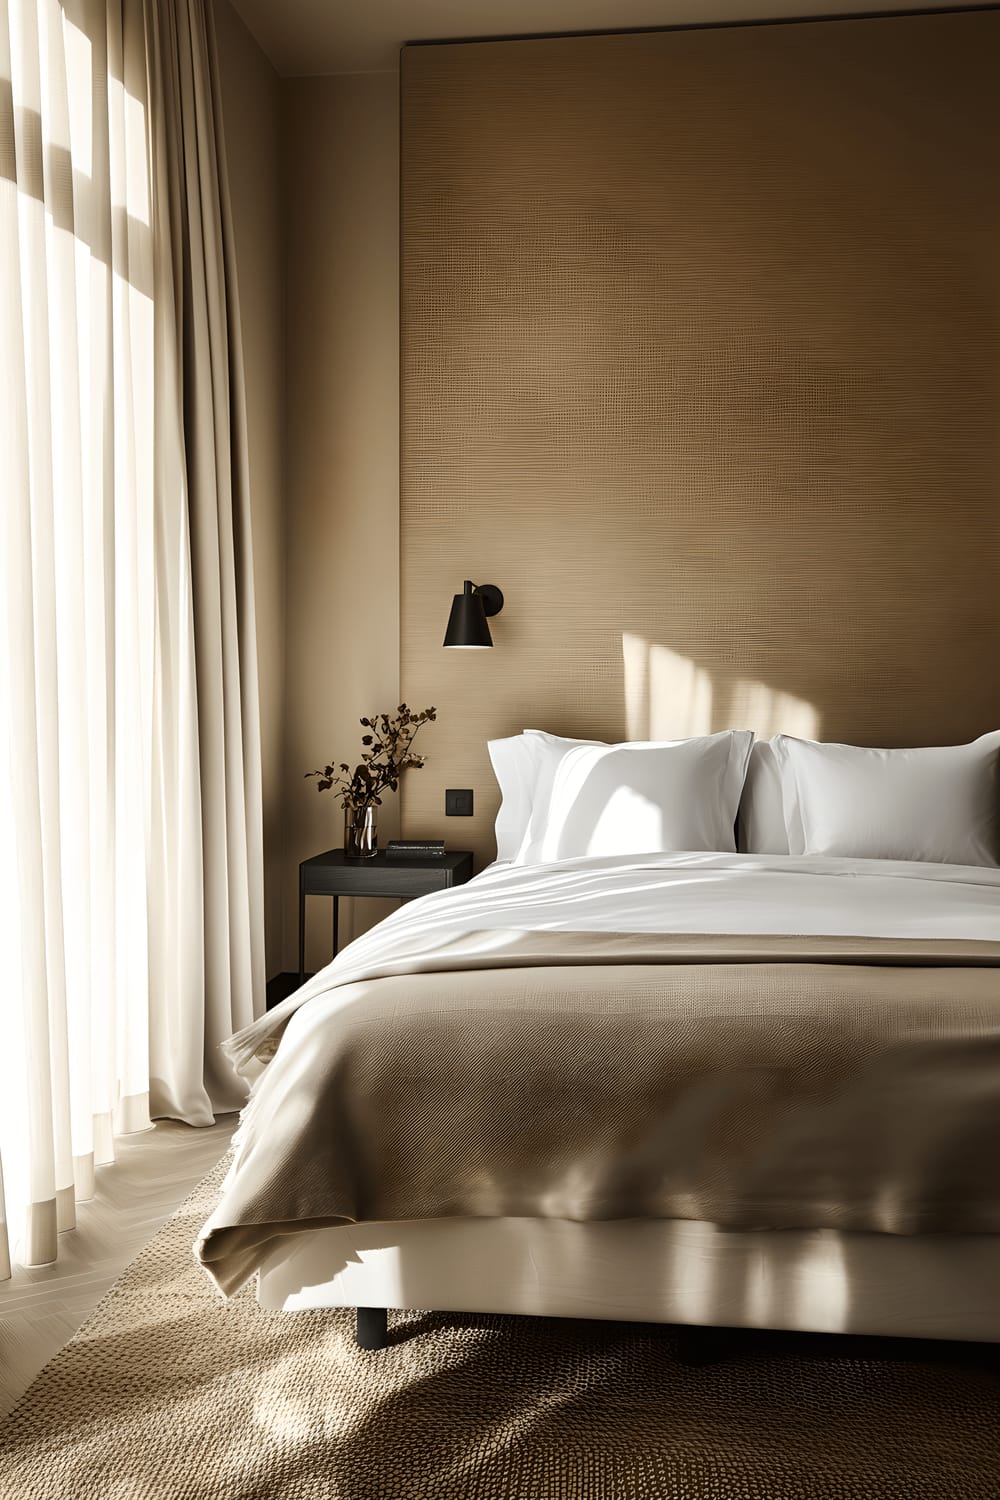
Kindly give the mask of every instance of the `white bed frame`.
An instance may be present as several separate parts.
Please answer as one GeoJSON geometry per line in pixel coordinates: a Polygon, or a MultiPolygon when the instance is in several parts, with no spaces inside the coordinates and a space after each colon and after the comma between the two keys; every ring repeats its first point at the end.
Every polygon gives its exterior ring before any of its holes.
{"type": "Polygon", "coordinates": [[[985,1235],[894,1235],[824,1231],[728,1232],[705,1222],[638,1220],[582,1223],[551,1219],[501,1218],[369,1223],[305,1232],[288,1238],[259,1271],[258,1300],[266,1309],[358,1308],[357,1338],[363,1348],[385,1347],[388,1309],[520,1314],[699,1325],[985,1341],[1000,1340],[1000,1237],[985,1235]]]}

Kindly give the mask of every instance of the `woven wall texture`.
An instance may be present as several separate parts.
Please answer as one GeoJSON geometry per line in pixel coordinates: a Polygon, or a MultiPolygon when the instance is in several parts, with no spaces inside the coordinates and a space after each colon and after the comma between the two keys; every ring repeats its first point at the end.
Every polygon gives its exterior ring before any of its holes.
{"type": "Polygon", "coordinates": [[[402,315],[401,668],[404,699],[440,708],[421,745],[431,761],[404,785],[405,833],[439,833],[490,858],[496,800],[485,740],[530,726],[604,738],[665,737],[735,726],[886,745],[957,741],[1000,725],[1000,102],[996,81],[1000,12],[407,48],[402,73],[402,315]],[[441,650],[450,599],[466,577],[499,585],[507,596],[490,653],[441,650]],[[444,787],[474,787],[476,818],[443,822],[444,787]]]}

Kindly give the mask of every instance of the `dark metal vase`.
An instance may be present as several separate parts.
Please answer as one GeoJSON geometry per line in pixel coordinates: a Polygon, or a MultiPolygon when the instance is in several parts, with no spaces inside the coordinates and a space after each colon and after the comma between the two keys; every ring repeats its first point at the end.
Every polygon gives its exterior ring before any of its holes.
{"type": "Polygon", "coordinates": [[[349,807],[345,808],[344,840],[344,850],[347,857],[362,858],[373,857],[377,851],[377,809],[374,805],[359,808],[349,807]]]}

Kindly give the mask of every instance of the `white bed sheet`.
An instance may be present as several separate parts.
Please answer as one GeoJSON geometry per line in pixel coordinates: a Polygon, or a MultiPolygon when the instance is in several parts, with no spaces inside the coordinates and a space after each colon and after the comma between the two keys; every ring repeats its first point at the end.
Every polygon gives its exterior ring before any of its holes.
{"type": "MultiPolygon", "coordinates": [[[[526,868],[496,863],[452,895],[461,897],[461,911],[453,905],[447,915],[466,931],[494,927],[569,930],[938,938],[1000,940],[1000,868],[821,856],[690,852],[634,857],[574,859],[526,868]]],[[[401,936],[442,913],[442,891],[398,911],[390,920],[401,936]]]]}

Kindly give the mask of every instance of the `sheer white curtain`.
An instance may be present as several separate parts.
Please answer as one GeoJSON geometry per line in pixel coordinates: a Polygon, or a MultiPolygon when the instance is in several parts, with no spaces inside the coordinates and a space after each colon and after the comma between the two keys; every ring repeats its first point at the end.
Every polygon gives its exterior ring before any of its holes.
{"type": "Polygon", "coordinates": [[[58,1232],[73,1227],[75,1201],[93,1194],[95,1166],[113,1159],[115,1134],[143,1129],[159,1114],[201,1124],[242,1103],[242,1087],[218,1057],[218,1042],[261,1010],[263,997],[259,760],[242,380],[234,273],[207,20],[201,0],[6,0],[0,11],[0,942],[4,968],[3,1038],[0,1048],[0,1275],[10,1246],[27,1265],[54,1259],[58,1232]],[[166,80],[188,107],[174,122],[166,80]]]}

